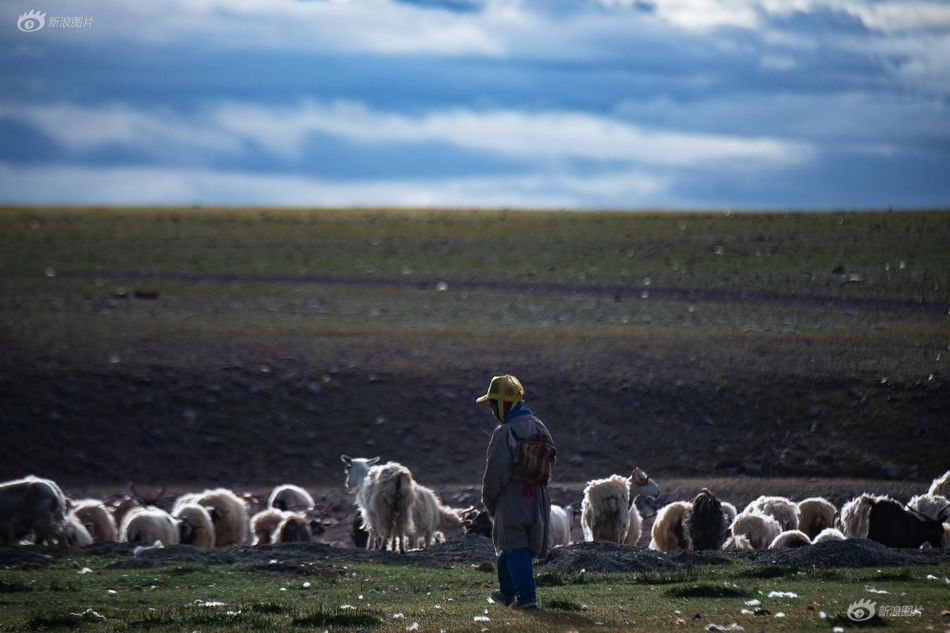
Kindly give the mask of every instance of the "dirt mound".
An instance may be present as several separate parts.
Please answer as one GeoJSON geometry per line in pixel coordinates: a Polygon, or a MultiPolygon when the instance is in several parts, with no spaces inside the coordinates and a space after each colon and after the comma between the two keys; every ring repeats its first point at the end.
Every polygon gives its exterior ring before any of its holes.
{"type": "MultiPolygon", "coordinates": [[[[579,543],[552,549],[547,559],[536,565],[537,574],[571,572],[624,573],[669,572],[690,569],[700,565],[718,565],[740,560],[766,565],[780,565],[796,568],[900,567],[924,565],[950,565],[950,549],[894,549],[863,538],[821,543],[809,547],[745,552],[703,551],[679,551],[663,552],[606,543],[579,543]]],[[[381,562],[424,565],[459,564],[486,567],[494,564],[495,554],[490,538],[468,535],[404,554],[374,551],[316,543],[295,543],[269,546],[224,548],[207,550],[185,545],[166,547],[147,547],[117,543],[99,544],[84,548],[83,554],[122,555],[127,557],[107,566],[114,569],[148,568],[188,564],[230,565],[235,564],[252,564],[265,571],[303,575],[324,575],[332,572],[332,564],[381,562]]],[[[38,569],[63,556],[76,551],[31,547],[0,548],[0,569],[38,569]]]]}
{"type": "Polygon", "coordinates": [[[786,564],[806,568],[882,567],[898,567],[922,565],[950,565],[950,549],[914,549],[892,548],[868,539],[849,539],[842,541],[829,541],[805,547],[765,551],[759,561],[771,563],[786,564]]]}

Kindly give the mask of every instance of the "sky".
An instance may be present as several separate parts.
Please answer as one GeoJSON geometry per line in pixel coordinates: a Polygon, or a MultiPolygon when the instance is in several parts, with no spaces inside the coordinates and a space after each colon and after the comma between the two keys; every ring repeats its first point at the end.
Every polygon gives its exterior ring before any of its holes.
{"type": "Polygon", "coordinates": [[[0,204],[460,207],[563,209],[827,209],[950,208],[950,2],[940,0],[5,0],[0,7],[0,204]]]}

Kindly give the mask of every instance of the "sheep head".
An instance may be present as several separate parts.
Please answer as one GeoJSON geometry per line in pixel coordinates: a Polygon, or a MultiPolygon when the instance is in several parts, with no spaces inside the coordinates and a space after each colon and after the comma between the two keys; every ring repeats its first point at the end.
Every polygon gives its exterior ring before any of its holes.
{"type": "Polygon", "coordinates": [[[639,495],[647,495],[655,498],[659,496],[660,490],[656,484],[641,468],[636,467],[629,479],[631,491],[631,497],[635,497],[639,495]]]}
{"type": "Polygon", "coordinates": [[[350,491],[354,491],[360,487],[370,467],[375,464],[380,460],[379,456],[370,459],[364,458],[355,458],[345,455],[341,455],[341,459],[346,465],[345,472],[346,476],[345,483],[345,488],[350,491]]]}

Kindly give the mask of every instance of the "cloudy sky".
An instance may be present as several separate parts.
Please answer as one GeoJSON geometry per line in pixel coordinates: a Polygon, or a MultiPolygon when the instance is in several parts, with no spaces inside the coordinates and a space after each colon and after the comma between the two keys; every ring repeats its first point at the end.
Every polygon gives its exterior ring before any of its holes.
{"type": "Polygon", "coordinates": [[[100,0],[6,0],[0,7],[0,203],[435,206],[558,208],[768,209],[950,207],[950,2],[939,0],[100,0]]]}

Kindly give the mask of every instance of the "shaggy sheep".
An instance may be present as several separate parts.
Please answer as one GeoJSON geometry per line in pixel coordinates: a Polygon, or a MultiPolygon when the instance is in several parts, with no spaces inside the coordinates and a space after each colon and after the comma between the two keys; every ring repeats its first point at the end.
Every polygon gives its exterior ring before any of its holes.
{"type": "Polygon", "coordinates": [[[412,517],[412,507],[415,501],[416,485],[409,470],[397,462],[375,465],[379,458],[351,458],[342,454],[341,459],[347,464],[345,484],[348,490],[355,490],[355,501],[362,514],[363,526],[370,534],[366,548],[399,550],[403,554],[406,550],[406,541],[415,530],[412,517]]]}
{"type": "Polygon", "coordinates": [[[246,544],[249,540],[250,525],[247,506],[243,500],[228,489],[219,488],[198,493],[190,493],[183,495],[176,500],[173,510],[187,503],[193,503],[209,509],[215,530],[215,547],[238,546],[246,544]]]}
{"type": "Polygon", "coordinates": [[[79,519],[73,516],[68,516],[62,531],[62,536],[65,542],[68,547],[83,547],[93,544],[93,539],[86,527],[81,523],[79,519]]]}
{"type": "Polygon", "coordinates": [[[627,479],[618,475],[614,475],[609,478],[589,481],[585,489],[582,504],[582,512],[581,523],[585,541],[606,541],[621,544],[628,530],[630,522],[630,507],[629,488],[627,479]]]}
{"type": "Polygon", "coordinates": [[[304,512],[311,510],[315,505],[312,497],[307,491],[300,487],[292,484],[285,484],[275,488],[270,495],[267,506],[287,511],[304,512]]]}
{"type": "Polygon", "coordinates": [[[102,501],[92,499],[85,499],[74,502],[68,516],[77,518],[86,528],[95,543],[116,541],[118,534],[118,529],[112,514],[102,501]]]}
{"type": "Polygon", "coordinates": [[[813,538],[813,544],[829,541],[846,540],[845,535],[839,530],[835,528],[826,528],[813,538]]]}
{"type": "Polygon", "coordinates": [[[748,537],[741,535],[732,535],[727,538],[722,547],[723,551],[742,551],[754,549],[748,537]]]}
{"type": "Polygon", "coordinates": [[[908,502],[907,507],[920,513],[931,519],[946,523],[950,521],[950,500],[940,495],[925,494],[915,496],[908,502]]]}
{"type": "Polygon", "coordinates": [[[934,479],[927,493],[934,496],[941,496],[946,498],[950,498],[950,471],[946,471],[941,477],[934,479]]]}
{"type": "Polygon", "coordinates": [[[313,542],[313,532],[310,519],[303,515],[293,512],[289,512],[284,515],[282,520],[278,525],[273,534],[273,543],[303,542],[313,542]]]}
{"type": "Polygon", "coordinates": [[[695,498],[683,519],[683,529],[691,550],[713,550],[720,549],[727,537],[729,523],[726,518],[721,503],[712,492],[704,488],[701,493],[695,498]]]}
{"type": "Polygon", "coordinates": [[[843,505],[839,519],[839,528],[847,538],[867,538],[869,527],[869,515],[872,501],[884,500],[888,497],[865,494],[851,500],[843,505]]]}
{"type": "Polygon", "coordinates": [[[730,528],[733,536],[746,536],[754,549],[766,549],[771,543],[782,531],[780,523],[770,515],[759,512],[746,510],[737,515],[730,528]]]}
{"type": "Polygon", "coordinates": [[[642,530],[643,518],[638,509],[635,503],[632,502],[630,508],[630,518],[626,534],[625,533],[623,543],[627,545],[636,546],[642,535],[642,530]]]}
{"type": "Polygon", "coordinates": [[[812,541],[807,534],[799,530],[782,531],[769,545],[769,549],[776,549],[802,547],[811,545],[812,541]]]}
{"type": "Polygon", "coordinates": [[[289,513],[276,508],[269,508],[255,514],[250,520],[250,525],[253,537],[253,545],[269,545],[274,543],[274,532],[280,524],[289,513]]]}
{"type": "MultiPolygon", "coordinates": [[[[582,504],[581,523],[585,541],[607,541],[620,545],[626,539],[631,523],[640,523],[640,517],[635,507],[631,508],[632,498],[643,493],[654,497],[659,495],[659,488],[640,468],[636,468],[628,479],[615,474],[608,478],[589,481],[585,489],[582,504]],[[637,514],[631,522],[633,512],[637,514]]],[[[639,528],[630,538],[639,539],[639,528]]]]}
{"type": "Polygon", "coordinates": [[[60,544],[66,546],[61,537],[63,527],[66,521],[66,511],[65,498],[59,486],[54,481],[30,475],[22,479],[10,481],[0,484],[0,546],[12,545],[30,534],[34,532],[37,543],[60,544]]]}
{"type": "Polygon", "coordinates": [[[677,501],[669,504],[660,509],[652,528],[649,549],[654,550],[667,551],[681,549],[687,549],[688,545],[683,526],[683,519],[692,506],[691,502],[677,501]]]}
{"type": "Polygon", "coordinates": [[[203,506],[193,503],[182,503],[173,510],[172,516],[178,520],[179,530],[179,543],[202,548],[213,548],[215,544],[215,529],[212,517],[208,510],[203,506]]]}
{"type": "Polygon", "coordinates": [[[778,521],[783,531],[796,530],[799,528],[799,508],[797,504],[787,498],[779,496],[761,496],[749,503],[743,511],[744,513],[748,512],[757,511],[771,516],[778,521]]]}
{"type": "Polygon", "coordinates": [[[571,534],[574,516],[573,506],[564,507],[552,504],[550,507],[550,531],[551,547],[566,546],[571,543],[571,534]]]}
{"type": "Polygon", "coordinates": [[[412,507],[412,520],[414,527],[411,537],[412,544],[416,547],[428,547],[434,543],[437,535],[441,534],[446,539],[464,532],[465,525],[459,511],[444,506],[431,489],[416,483],[414,501],[412,507]]]}
{"type": "Polygon", "coordinates": [[[179,543],[179,530],[177,520],[166,511],[153,507],[137,507],[130,510],[123,518],[120,528],[120,542],[133,543],[144,543],[150,545],[158,541],[164,546],[175,545],[179,543]]]}
{"type": "Polygon", "coordinates": [[[846,504],[847,514],[842,510],[843,531],[846,536],[854,538],[867,538],[891,547],[900,548],[916,548],[926,543],[933,547],[947,547],[950,543],[950,528],[946,527],[940,522],[906,509],[898,502],[890,498],[863,495],[846,504]]]}
{"type": "Polygon", "coordinates": [[[835,527],[838,512],[837,507],[822,497],[812,497],[798,502],[799,514],[798,528],[813,540],[823,529],[835,527]]]}

